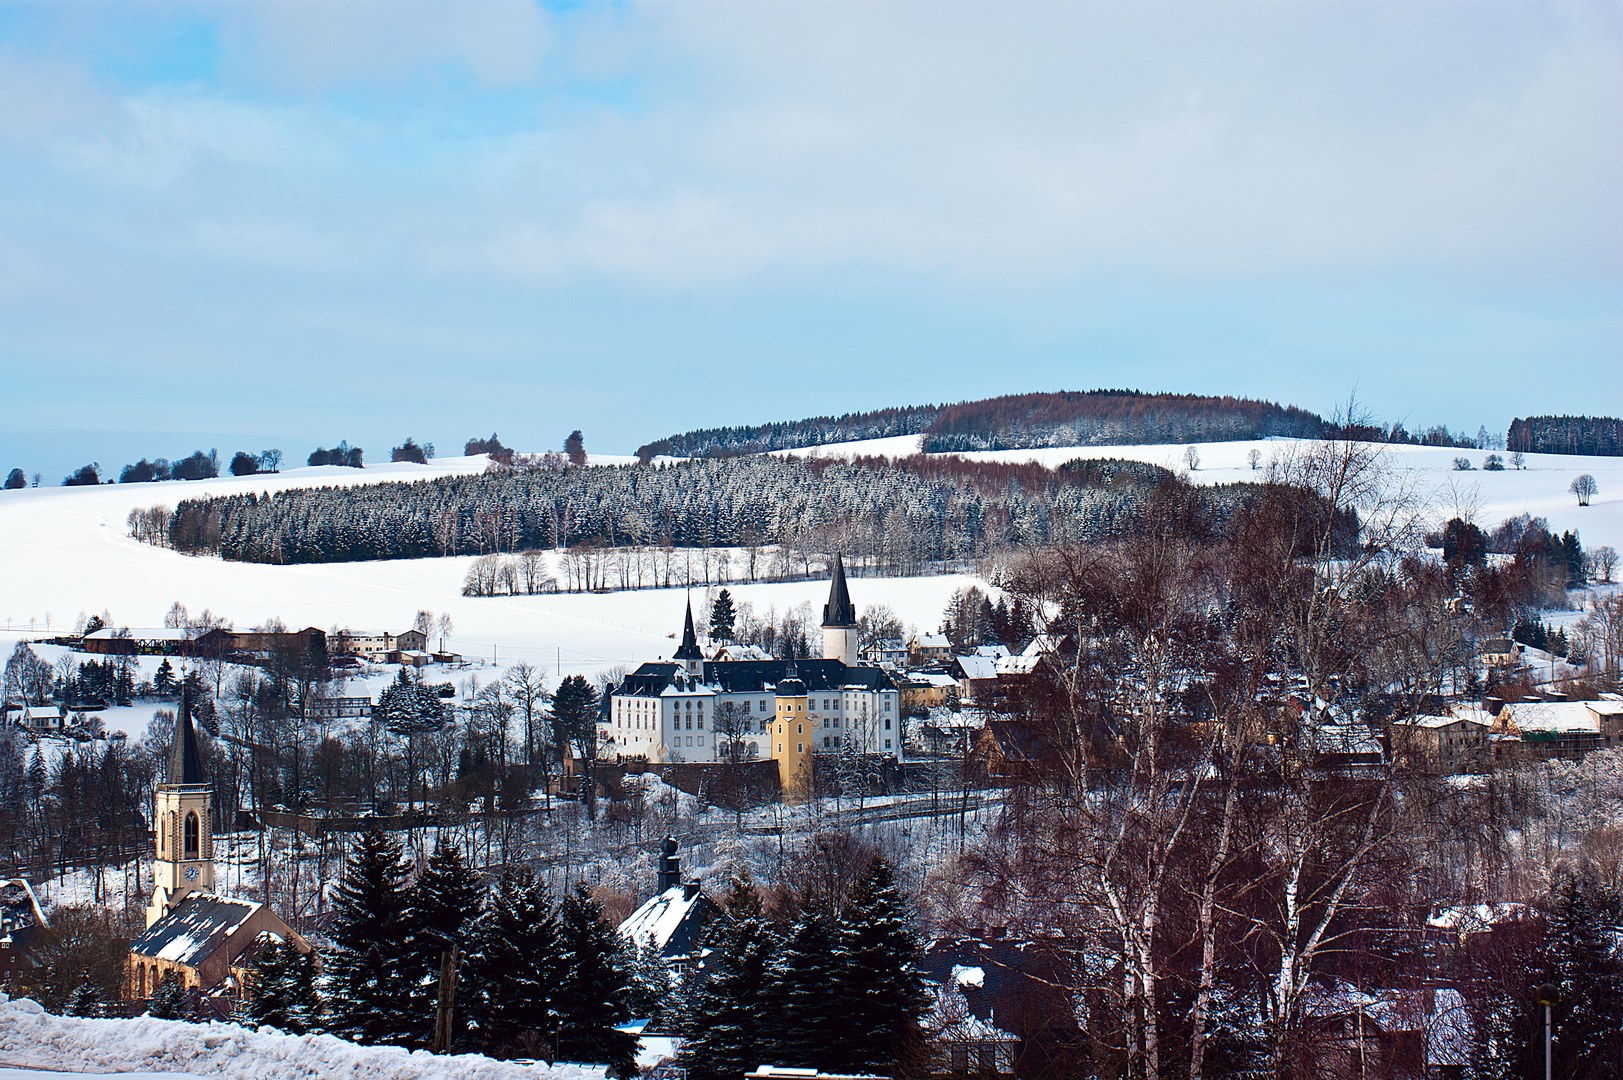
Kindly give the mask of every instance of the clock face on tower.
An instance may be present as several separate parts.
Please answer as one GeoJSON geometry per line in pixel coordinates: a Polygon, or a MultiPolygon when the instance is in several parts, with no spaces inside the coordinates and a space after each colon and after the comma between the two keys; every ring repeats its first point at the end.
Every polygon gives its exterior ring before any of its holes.
{"type": "Polygon", "coordinates": [[[198,868],[195,866],[188,866],[184,872],[185,878],[189,881],[196,881],[198,877],[198,868]]]}

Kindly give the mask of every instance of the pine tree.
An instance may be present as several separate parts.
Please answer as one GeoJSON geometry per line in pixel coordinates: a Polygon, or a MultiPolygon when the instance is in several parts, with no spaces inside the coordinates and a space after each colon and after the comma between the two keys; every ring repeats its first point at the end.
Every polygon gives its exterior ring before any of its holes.
{"type": "Polygon", "coordinates": [[[884,859],[876,857],[870,862],[840,917],[836,933],[835,958],[839,971],[834,993],[839,1000],[833,1006],[843,1020],[844,1032],[835,1049],[836,1066],[843,1071],[902,1076],[917,1059],[924,1045],[921,1021],[928,1009],[928,999],[919,971],[920,947],[908,905],[896,883],[892,869],[884,859]]]}
{"type": "Polygon", "coordinates": [[[166,972],[154,993],[147,1014],[157,1019],[174,1020],[183,1019],[186,1011],[186,1002],[185,991],[181,981],[173,972],[166,972]]]}
{"type": "Polygon", "coordinates": [[[772,1021],[762,1010],[761,992],[767,981],[774,945],[769,925],[762,915],[759,896],[747,877],[736,878],[720,914],[713,918],[704,939],[707,950],[702,981],[693,998],[687,1022],[688,1036],[681,1057],[691,1080],[731,1080],[768,1062],[777,1048],[772,1021]]]}
{"type": "Polygon", "coordinates": [[[806,913],[797,921],[772,960],[766,991],[767,1013],[780,1019],[772,1064],[827,1070],[836,1067],[838,1057],[834,1049],[844,1037],[844,1018],[839,1011],[839,1001],[832,992],[841,973],[835,956],[835,927],[819,913],[806,913]]]}
{"type": "Polygon", "coordinates": [[[403,969],[407,985],[411,988],[412,1000],[405,1013],[410,1022],[405,1045],[413,1047],[432,1046],[439,992],[438,983],[445,951],[455,944],[460,948],[466,947],[467,930],[480,913],[486,889],[476,873],[467,866],[460,849],[441,840],[415,884],[409,890],[407,921],[408,950],[403,969]]]}
{"type": "Polygon", "coordinates": [[[556,908],[544,885],[536,882],[530,869],[506,870],[480,917],[470,926],[460,1010],[466,1015],[470,1039],[483,1053],[497,1057],[540,1056],[539,1047],[550,1047],[558,1023],[556,996],[561,971],[560,938],[556,908]]]}
{"type": "Polygon", "coordinates": [[[154,679],[154,689],[161,694],[168,694],[176,691],[177,685],[170,660],[166,657],[161,661],[154,679]]]}
{"type": "Polygon", "coordinates": [[[397,1043],[417,1026],[405,1015],[415,999],[410,981],[409,898],[406,882],[410,869],[397,845],[380,831],[364,834],[336,892],[331,938],[334,944],[327,963],[330,991],[327,1030],[352,1041],[370,1044],[397,1043]]]}
{"type": "Polygon", "coordinates": [[[90,973],[87,971],[82,974],[81,980],[68,1005],[68,1015],[75,1017],[97,1017],[101,1015],[102,1000],[100,994],[90,978],[90,973]]]}
{"type": "Polygon", "coordinates": [[[636,1075],[634,1058],[638,1042],[635,1035],[615,1029],[631,1018],[626,1003],[629,982],[623,941],[603,917],[601,906],[592,896],[583,882],[563,900],[559,914],[563,967],[558,985],[558,1029],[556,1051],[558,1059],[607,1065],[618,1078],[636,1075]]]}
{"type": "Polygon", "coordinates": [[[657,945],[651,939],[631,946],[633,953],[631,961],[628,1008],[633,1018],[646,1019],[652,1025],[659,1025],[671,1019],[675,997],[675,980],[673,971],[657,945]]]}
{"type": "Polygon", "coordinates": [[[260,948],[251,978],[246,1013],[253,1024],[268,1025],[289,1033],[302,1034],[316,1028],[320,1017],[320,1001],[315,989],[314,955],[310,952],[302,953],[291,944],[272,938],[260,948]]]}
{"type": "Polygon", "coordinates": [[[714,641],[731,642],[733,638],[737,614],[730,592],[726,589],[722,589],[713,602],[710,614],[709,636],[714,641]]]}
{"type": "Polygon", "coordinates": [[[1623,904],[1616,898],[1567,882],[1550,917],[1545,936],[1545,950],[1562,998],[1555,1011],[1558,1031],[1556,1060],[1558,1075],[1580,1077],[1614,1076],[1623,1056],[1623,964],[1614,954],[1614,944],[1623,928],[1623,904]]]}

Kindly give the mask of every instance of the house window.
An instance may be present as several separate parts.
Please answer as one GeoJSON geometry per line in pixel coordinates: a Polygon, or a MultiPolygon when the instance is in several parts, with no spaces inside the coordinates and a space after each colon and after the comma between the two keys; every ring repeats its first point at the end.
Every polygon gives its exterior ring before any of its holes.
{"type": "Polygon", "coordinates": [[[797,725],[797,734],[803,734],[803,725],[797,725]]]}
{"type": "Polygon", "coordinates": [[[200,834],[198,815],[194,812],[188,814],[185,823],[185,839],[184,850],[187,857],[192,858],[197,856],[200,844],[200,834]]]}
{"type": "Polygon", "coordinates": [[[797,744],[797,753],[804,753],[804,743],[801,744],[797,744]]]}
{"type": "Polygon", "coordinates": [[[886,731],[891,729],[891,718],[886,717],[884,726],[886,731]]]}
{"type": "Polygon", "coordinates": [[[888,738],[884,740],[884,748],[887,750],[891,749],[891,739],[888,738]]]}
{"type": "Polygon", "coordinates": [[[828,736],[824,736],[823,744],[825,748],[830,748],[831,744],[831,738],[828,736]]]}
{"type": "Polygon", "coordinates": [[[704,744],[704,735],[700,735],[696,737],[698,741],[696,744],[702,747],[704,744]]]}

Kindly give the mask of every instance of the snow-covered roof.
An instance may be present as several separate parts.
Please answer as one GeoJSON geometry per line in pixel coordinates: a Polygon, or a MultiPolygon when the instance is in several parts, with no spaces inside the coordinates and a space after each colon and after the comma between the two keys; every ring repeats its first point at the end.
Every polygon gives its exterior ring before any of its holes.
{"type": "Polygon", "coordinates": [[[1478,904],[1443,908],[1427,919],[1427,926],[1436,929],[1462,931],[1483,930],[1500,923],[1524,917],[1528,910],[1526,904],[1512,903],[1501,903],[1496,905],[1478,904]]]}
{"type": "Polygon", "coordinates": [[[1027,675],[1035,671],[1041,661],[1041,655],[1022,654],[1017,656],[1006,656],[999,659],[996,665],[996,671],[999,676],[1012,675],[1027,675]]]}
{"type": "Polygon", "coordinates": [[[678,885],[668,889],[647,901],[619,925],[618,931],[623,938],[638,944],[651,943],[667,956],[691,954],[697,948],[699,935],[717,907],[696,887],[678,885]]]}
{"type": "Polygon", "coordinates": [[[126,638],[136,640],[186,640],[189,632],[184,628],[161,627],[157,628],[124,628],[104,628],[85,635],[84,640],[110,640],[116,638],[126,638]]]}
{"type": "Polygon", "coordinates": [[[957,663],[964,673],[964,677],[973,680],[995,679],[997,672],[997,659],[993,657],[976,655],[956,657],[957,663]]]}
{"type": "Polygon", "coordinates": [[[950,640],[943,634],[926,634],[919,636],[916,640],[917,646],[922,649],[950,649],[950,640]]]}
{"type": "Polygon", "coordinates": [[[1509,713],[1509,723],[1521,732],[1584,733],[1599,734],[1599,716],[1587,706],[1601,703],[1577,702],[1537,702],[1533,703],[1518,703],[1507,705],[1502,716],[1509,713]]]}
{"type": "Polygon", "coordinates": [[[195,967],[210,955],[263,905],[256,902],[205,893],[194,893],[186,896],[172,912],[156,921],[130,945],[130,951],[139,955],[195,967]]]}
{"type": "Polygon", "coordinates": [[[982,645],[974,647],[972,651],[972,655],[995,658],[1007,657],[1011,654],[1007,646],[1000,644],[993,645],[982,645]]]}
{"type": "Polygon", "coordinates": [[[1425,729],[1437,729],[1447,727],[1455,724],[1466,723],[1483,727],[1487,726],[1486,722],[1472,718],[1457,716],[1419,715],[1404,721],[1394,721],[1392,726],[1407,726],[1425,729]]]}
{"type": "Polygon", "coordinates": [[[931,686],[944,688],[957,686],[958,681],[948,674],[932,672],[909,672],[906,677],[911,681],[917,683],[923,683],[931,686]]]}

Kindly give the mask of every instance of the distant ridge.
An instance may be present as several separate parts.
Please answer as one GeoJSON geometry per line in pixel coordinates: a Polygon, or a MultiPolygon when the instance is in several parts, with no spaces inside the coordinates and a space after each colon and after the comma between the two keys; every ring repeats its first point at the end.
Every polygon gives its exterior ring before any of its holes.
{"type": "Polygon", "coordinates": [[[947,405],[922,405],[758,425],[694,430],[645,444],[637,452],[645,462],[655,456],[708,457],[755,453],[921,433],[925,452],[1023,448],[1071,445],[1222,441],[1273,436],[1323,436],[1327,423],[1315,413],[1246,398],[1176,394],[1148,394],[1132,390],[1093,390],[1019,394],[947,405]]]}

